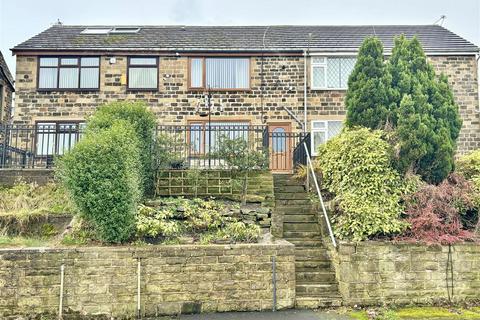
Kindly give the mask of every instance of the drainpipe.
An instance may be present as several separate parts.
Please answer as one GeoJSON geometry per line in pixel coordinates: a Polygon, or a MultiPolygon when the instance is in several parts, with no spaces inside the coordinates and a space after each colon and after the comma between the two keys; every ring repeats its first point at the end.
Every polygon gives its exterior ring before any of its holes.
{"type": "Polygon", "coordinates": [[[477,85],[478,103],[478,107],[477,112],[480,112],[480,64],[479,66],[480,60],[480,53],[477,53],[476,55],[476,59],[477,77],[477,85]]]}
{"type": "Polygon", "coordinates": [[[307,100],[307,66],[308,50],[304,50],[304,124],[303,128],[305,135],[307,132],[307,109],[308,105],[307,100]]]}

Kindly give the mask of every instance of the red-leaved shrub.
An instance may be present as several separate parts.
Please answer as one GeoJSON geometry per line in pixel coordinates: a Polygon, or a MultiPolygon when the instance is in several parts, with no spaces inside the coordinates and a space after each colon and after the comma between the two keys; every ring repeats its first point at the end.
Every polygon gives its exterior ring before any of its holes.
{"type": "Polygon", "coordinates": [[[462,224],[461,214],[473,209],[473,188],[470,182],[466,180],[460,175],[452,173],[439,185],[424,185],[416,192],[406,198],[406,219],[410,224],[410,228],[396,239],[403,240],[410,240],[423,242],[431,244],[435,243],[448,244],[465,241],[474,241],[476,237],[474,233],[466,229],[462,224]]]}

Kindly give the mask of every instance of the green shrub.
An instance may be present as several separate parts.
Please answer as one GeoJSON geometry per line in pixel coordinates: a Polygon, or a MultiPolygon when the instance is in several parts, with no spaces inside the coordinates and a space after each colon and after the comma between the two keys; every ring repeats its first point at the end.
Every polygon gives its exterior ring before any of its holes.
{"type": "Polygon", "coordinates": [[[131,124],[138,139],[138,145],[140,150],[141,174],[143,188],[142,193],[152,194],[153,190],[153,164],[154,136],[156,123],[154,114],[149,110],[144,103],[138,102],[119,101],[100,106],[97,110],[89,119],[87,125],[87,132],[96,131],[111,127],[117,120],[122,120],[127,121],[131,124]]]}
{"type": "Polygon", "coordinates": [[[456,164],[456,168],[457,172],[461,173],[466,179],[472,179],[476,177],[480,176],[480,148],[468,154],[463,156],[457,160],[456,164]]]}
{"type": "Polygon", "coordinates": [[[226,167],[234,171],[234,175],[239,177],[241,188],[241,198],[242,204],[246,203],[248,180],[248,173],[254,170],[259,170],[266,169],[268,165],[268,160],[265,152],[253,149],[248,143],[246,139],[242,137],[234,138],[233,139],[227,136],[222,136],[220,140],[219,149],[216,153],[219,159],[223,160],[226,167]]]}
{"type": "Polygon", "coordinates": [[[202,235],[200,241],[202,244],[206,244],[214,242],[226,242],[230,243],[241,242],[253,242],[257,241],[261,234],[261,229],[258,225],[254,224],[246,224],[240,221],[228,223],[225,227],[202,235]]]}
{"type": "Polygon", "coordinates": [[[335,234],[342,239],[363,240],[373,236],[397,233],[405,229],[405,224],[398,219],[403,209],[400,203],[402,191],[402,182],[397,172],[393,169],[391,164],[392,150],[388,143],[383,140],[381,131],[374,131],[364,128],[353,130],[346,130],[341,134],[320,147],[316,163],[322,174],[323,187],[335,195],[334,199],[337,206],[332,218],[335,234]]]}
{"type": "Polygon", "coordinates": [[[86,137],[79,141],[72,151],[64,155],[60,161],[60,176],[81,214],[95,229],[100,239],[109,242],[122,242],[128,240],[134,231],[136,210],[140,197],[140,175],[139,170],[140,166],[138,140],[132,125],[125,121],[117,120],[108,128],[87,133],[86,137]]]}

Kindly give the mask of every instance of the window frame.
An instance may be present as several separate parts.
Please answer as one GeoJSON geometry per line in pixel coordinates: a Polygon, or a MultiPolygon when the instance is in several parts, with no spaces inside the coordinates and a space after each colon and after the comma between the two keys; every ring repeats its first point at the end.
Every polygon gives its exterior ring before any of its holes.
{"type": "Polygon", "coordinates": [[[329,122],[341,122],[342,124],[342,129],[344,125],[344,120],[342,119],[325,119],[323,120],[311,120],[310,135],[310,140],[311,150],[312,156],[317,156],[318,154],[317,148],[315,147],[314,142],[314,133],[317,132],[321,132],[325,133],[325,143],[332,138],[328,135],[329,127],[328,129],[329,122]],[[314,123],[324,123],[325,125],[324,129],[315,129],[314,127],[314,123]]]}
{"type": "MultiPolygon", "coordinates": [[[[78,125],[78,136],[76,142],[80,141],[80,135],[85,132],[80,133],[80,128],[81,124],[86,125],[86,120],[70,120],[66,119],[64,120],[39,120],[35,121],[35,128],[34,126],[35,131],[34,140],[34,154],[36,158],[44,159],[50,157],[59,155],[59,146],[58,139],[57,135],[64,133],[69,133],[68,131],[64,132],[60,131],[60,126],[68,124],[73,125],[78,125]],[[54,134],[54,142],[53,150],[52,154],[48,154],[48,147],[47,150],[47,154],[41,153],[43,154],[38,154],[38,133],[43,134],[54,134]],[[39,125],[43,125],[54,124],[55,126],[55,132],[39,132],[39,125]]],[[[75,133],[74,131],[69,134],[75,133]]]]}
{"type": "MultiPolygon", "coordinates": [[[[327,82],[328,64],[327,60],[329,59],[342,58],[346,58],[357,59],[357,55],[345,55],[312,55],[310,58],[310,84],[311,90],[326,91],[346,91],[348,88],[348,84],[345,88],[339,87],[335,87],[329,88],[327,82]],[[314,67],[324,67],[324,79],[325,87],[320,87],[314,86],[313,77],[314,67]],[[314,58],[323,58],[325,59],[323,63],[313,63],[314,58]]],[[[346,82],[348,83],[348,78],[346,82]]]]}
{"type": "Polygon", "coordinates": [[[77,92],[88,91],[100,91],[101,65],[101,56],[77,55],[72,56],[66,55],[55,55],[47,56],[43,55],[41,56],[37,56],[37,82],[36,87],[38,92],[48,92],[55,91],[68,92],[73,91],[77,92]],[[59,88],[60,78],[60,68],[78,68],[78,88],[59,88]],[[81,68],[98,68],[98,88],[81,88],[81,68]],[[57,88],[39,88],[40,80],[40,68],[46,68],[57,69],[57,88]],[[81,58],[98,58],[99,62],[98,66],[81,66],[81,58]],[[57,66],[46,66],[42,67],[40,62],[42,58],[58,58],[57,66]],[[77,65],[61,65],[61,59],[70,59],[77,59],[77,65]]]}
{"type": "Polygon", "coordinates": [[[147,92],[158,92],[159,90],[160,80],[159,61],[159,57],[157,56],[128,56],[127,59],[127,64],[126,81],[127,79],[126,87],[127,91],[132,92],[144,91],[147,92]],[[157,80],[156,87],[148,88],[130,88],[130,83],[129,74],[130,68],[156,68],[157,73],[156,82],[157,80]],[[131,65],[130,59],[134,58],[132,59],[139,58],[154,58],[156,62],[155,66],[151,65],[137,64],[131,65]]]}
{"type": "Polygon", "coordinates": [[[188,59],[188,90],[193,91],[203,91],[210,90],[208,91],[227,92],[244,92],[252,90],[252,78],[251,65],[252,67],[251,57],[239,56],[190,56],[188,59]],[[248,88],[212,88],[208,89],[206,85],[206,59],[246,59],[248,62],[248,88]],[[192,59],[202,59],[202,87],[192,87],[191,83],[192,77],[192,59]]]}

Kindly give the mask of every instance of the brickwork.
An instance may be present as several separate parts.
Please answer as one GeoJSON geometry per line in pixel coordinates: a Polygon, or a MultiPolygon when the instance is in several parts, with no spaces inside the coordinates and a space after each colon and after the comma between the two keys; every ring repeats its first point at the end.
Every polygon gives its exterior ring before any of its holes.
{"type": "MultiPolygon", "coordinates": [[[[17,71],[16,114],[14,119],[16,123],[31,124],[38,120],[83,119],[103,103],[124,99],[145,101],[157,115],[159,124],[186,124],[188,120],[200,119],[194,111],[203,93],[188,89],[188,57],[161,57],[159,67],[159,91],[127,91],[127,56],[116,56],[116,63],[110,65],[110,56],[102,56],[101,63],[99,92],[37,92],[37,58],[32,56],[17,56],[17,71]]],[[[301,129],[282,107],[288,107],[303,121],[303,104],[304,66],[303,57],[294,56],[251,57],[251,90],[234,92],[214,92],[213,97],[216,104],[222,104],[224,111],[213,116],[213,120],[233,119],[238,120],[248,120],[253,124],[260,124],[264,122],[287,121],[292,123],[293,131],[301,129]],[[262,91],[262,77],[264,86],[262,91]]],[[[429,58],[437,71],[446,73],[454,91],[464,123],[459,140],[459,153],[480,147],[480,127],[475,56],[435,56],[429,58]]],[[[312,90],[308,89],[308,121],[326,119],[343,119],[345,115],[344,100],[346,91],[338,90],[312,90]]]]}
{"type": "Polygon", "coordinates": [[[357,244],[349,244],[343,243],[339,245],[338,252],[332,251],[340,291],[345,305],[380,305],[384,303],[405,304],[417,303],[424,304],[448,299],[448,286],[451,298],[456,301],[475,300],[480,299],[480,244],[460,244],[451,247],[451,254],[452,268],[449,268],[449,246],[431,246],[402,243],[362,242],[357,244]]]}
{"type": "Polygon", "coordinates": [[[143,316],[204,312],[265,310],[272,309],[273,300],[271,256],[276,256],[277,309],[293,308],[295,296],[295,281],[294,246],[283,240],[279,240],[274,243],[258,244],[191,246],[115,247],[54,249],[0,249],[0,318],[5,319],[16,319],[20,316],[30,316],[42,314],[57,314],[59,304],[60,266],[65,264],[64,295],[64,313],[72,315],[101,315],[118,318],[135,318],[137,302],[137,262],[141,262],[141,312],[143,316]]]}

